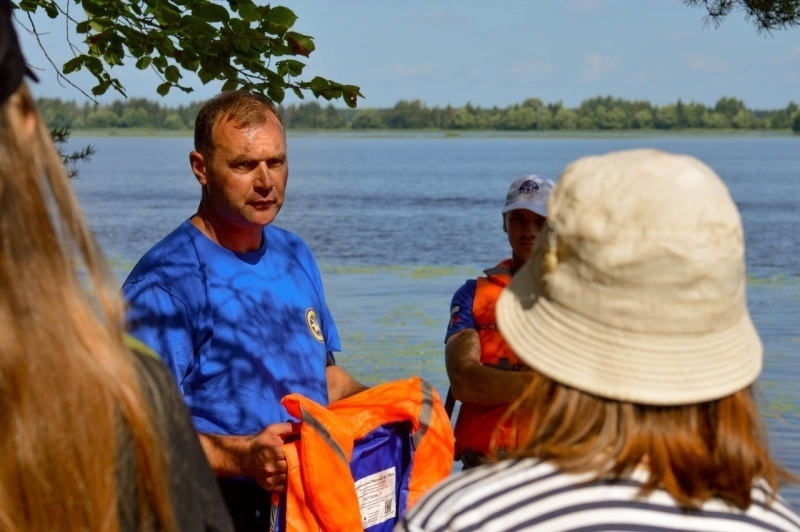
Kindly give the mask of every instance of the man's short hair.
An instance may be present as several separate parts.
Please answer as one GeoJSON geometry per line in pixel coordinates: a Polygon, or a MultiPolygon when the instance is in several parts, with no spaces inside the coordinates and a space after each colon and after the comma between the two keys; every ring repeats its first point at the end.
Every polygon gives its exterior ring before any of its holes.
{"type": "Polygon", "coordinates": [[[282,120],[273,102],[268,98],[260,94],[242,90],[235,90],[222,92],[207,101],[199,111],[195,121],[194,138],[194,149],[207,158],[211,158],[215,148],[212,135],[214,126],[223,119],[235,122],[235,127],[243,129],[264,123],[270,114],[274,115],[282,125],[282,120]]]}

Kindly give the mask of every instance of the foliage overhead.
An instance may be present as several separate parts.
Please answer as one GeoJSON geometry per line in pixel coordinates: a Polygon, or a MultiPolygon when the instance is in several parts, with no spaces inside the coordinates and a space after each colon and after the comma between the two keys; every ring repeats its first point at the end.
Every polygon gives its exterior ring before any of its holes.
{"type": "Polygon", "coordinates": [[[327,100],[341,99],[350,107],[356,107],[358,98],[363,97],[358,86],[342,84],[317,76],[310,80],[301,78],[305,63],[297,58],[307,58],[315,48],[312,37],[291,30],[297,18],[291,9],[281,6],[257,5],[251,0],[228,0],[220,3],[203,0],[15,0],[16,4],[27,16],[31,31],[38,37],[34,15],[43,10],[52,19],[63,18],[67,26],[83,37],[83,46],[79,47],[67,37],[67,43],[74,56],[61,67],[54,65],[60,78],[73,85],[65,76],[80,70],[88,71],[98,82],[90,91],[97,97],[112,88],[126,97],[125,88],[112,74],[112,69],[133,60],[138,69],[153,69],[163,82],[155,89],[162,97],[174,88],[189,93],[193,90],[185,75],[194,73],[204,85],[215,79],[223,82],[222,90],[244,89],[262,93],[278,103],[283,102],[286,90],[291,90],[301,99],[306,91],[327,100]]]}
{"type": "Polygon", "coordinates": [[[800,0],[684,0],[684,3],[690,6],[704,6],[708,13],[707,19],[718,26],[727,15],[736,10],[744,10],[745,18],[753,23],[759,31],[782,30],[800,25],[800,0]]]}

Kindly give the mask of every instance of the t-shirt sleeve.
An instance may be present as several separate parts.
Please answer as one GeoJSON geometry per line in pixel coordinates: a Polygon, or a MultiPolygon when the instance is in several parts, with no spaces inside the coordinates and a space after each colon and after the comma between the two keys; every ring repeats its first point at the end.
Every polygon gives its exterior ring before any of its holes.
{"type": "Polygon", "coordinates": [[[445,342],[455,333],[468,328],[476,328],[472,310],[476,289],[476,280],[469,280],[457,290],[452,299],[450,307],[450,318],[448,324],[445,338],[445,342]]]}
{"type": "Polygon", "coordinates": [[[178,384],[181,384],[191,368],[194,358],[193,324],[185,303],[160,286],[147,280],[123,284],[123,292],[128,303],[126,316],[128,330],[131,335],[155,351],[163,360],[178,384]]]}
{"type": "Polygon", "coordinates": [[[324,292],[321,274],[317,263],[310,250],[305,243],[297,237],[301,245],[302,252],[300,255],[302,263],[306,265],[306,269],[309,273],[318,296],[320,308],[320,325],[324,339],[326,352],[332,357],[334,352],[341,352],[341,344],[336,325],[328,307],[324,292]]]}

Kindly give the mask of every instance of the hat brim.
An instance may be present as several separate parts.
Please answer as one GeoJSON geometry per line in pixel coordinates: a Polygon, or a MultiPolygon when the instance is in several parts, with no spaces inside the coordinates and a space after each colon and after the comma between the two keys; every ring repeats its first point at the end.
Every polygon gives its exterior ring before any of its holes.
{"type": "Polygon", "coordinates": [[[558,382],[601,397],[644,404],[673,405],[699,403],[722,398],[745,388],[756,380],[762,368],[763,347],[748,312],[744,312],[741,320],[726,328],[702,334],[654,334],[621,330],[596,322],[537,293],[532,272],[532,260],[528,260],[513,278],[498,300],[496,311],[500,332],[516,355],[536,370],[558,382]]]}
{"type": "Polygon", "coordinates": [[[518,204],[511,204],[513,205],[506,206],[502,209],[501,214],[504,214],[511,211],[520,209],[529,211],[539,215],[546,218],[547,216],[547,210],[545,205],[518,204]]]}

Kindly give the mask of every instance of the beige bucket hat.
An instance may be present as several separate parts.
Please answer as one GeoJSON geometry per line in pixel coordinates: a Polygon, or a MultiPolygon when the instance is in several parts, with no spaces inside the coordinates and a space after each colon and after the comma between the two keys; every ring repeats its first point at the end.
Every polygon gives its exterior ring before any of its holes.
{"type": "Polygon", "coordinates": [[[499,299],[496,310],[500,330],[511,348],[529,365],[558,382],[602,397],[645,404],[674,405],[704,402],[729,395],[751,385],[761,372],[763,348],[746,306],[743,230],[739,213],[725,185],[711,169],[693,157],[652,150],[631,150],[580,159],[568,166],[548,198],[548,221],[528,262],[518,271],[499,299]]]}

